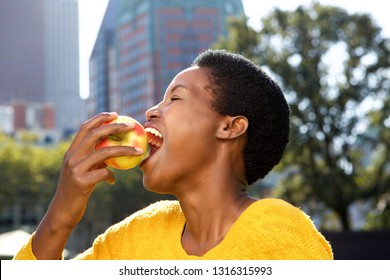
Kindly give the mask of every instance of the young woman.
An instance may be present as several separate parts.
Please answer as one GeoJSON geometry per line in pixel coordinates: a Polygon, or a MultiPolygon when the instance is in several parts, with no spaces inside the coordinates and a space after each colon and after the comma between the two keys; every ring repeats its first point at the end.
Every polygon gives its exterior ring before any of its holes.
{"type": "MultiPolygon", "coordinates": [[[[279,86],[256,65],[242,56],[222,50],[208,50],[198,56],[192,66],[179,73],[172,81],[167,89],[163,100],[146,112],[146,127],[154,128],[162,137],[154,136],[151,155],[141,165],[145,188],[153,192],[174,194],[178,201],[160,201],[145,208],[109,228],[106,232],[98,237],[90,248],[75,258],[80,259],[333,259],[331,246],[316,229],[309,217],[297,208],[280,199],[257,199],[248,195],[247,188],[256,181],[263,178],[280,160],[288,141],[289,129],[289,108],[279,86]]],[[[115,179],[103,163],[105,159],[122,155],[138,155],[143,153],[131,147],[112,147],[93,152],[96,144],[101,138],[110,134],[131,130],[132,124],[100,125],[117,117],[117,113],[101,113],[83,124],[66,154],[56,193],[46,214],[28,243],[20,251],[14,259],[60,259],[68,238],[82,217],[89,197],[96,184],[105,180],[113,184],[115,179]]]]}

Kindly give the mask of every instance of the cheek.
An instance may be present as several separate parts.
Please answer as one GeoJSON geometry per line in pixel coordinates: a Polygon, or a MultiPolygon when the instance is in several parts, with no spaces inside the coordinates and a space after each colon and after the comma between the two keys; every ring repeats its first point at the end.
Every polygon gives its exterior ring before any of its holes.
{"type": "Polygon", "coordinates": [[[189,125],[171,135],[166,148],[166,159],[169,160],[169,167],[172,168],[183,169],[187,172],[192,169],[201,164],[211,156],[215,150],[215,137],[213,137],[213,130],[208,127],[204,124],[197,122],[189,125]]]}
{"type": "Polygon", "coordinates": [[[169,160],[171,164],[176,164],[177,161],[184,161],[183,164],[188,164],[188,161],[192,158],[202,157],[203,153],[209,155],[211,151],[215,148],[216,134],[218,119],[212,112],[206,108],[199,108],[199,103],[190,108],[186,107],[182,110],[175,110],[174,114],[165,115],[166,130],[167,130],[164,136],[164,148],[162,152],[164,153],[164,160],[169,160]]]}

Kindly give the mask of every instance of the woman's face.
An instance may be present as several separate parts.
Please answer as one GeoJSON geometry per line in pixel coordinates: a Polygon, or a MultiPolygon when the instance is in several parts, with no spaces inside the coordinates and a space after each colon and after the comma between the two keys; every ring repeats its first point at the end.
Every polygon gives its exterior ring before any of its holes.
{"type": "Polygon", "coordinates": [[[216,132],[219,122],[223,117],[214,111],[211,106],[213,98],[211,91],[206,68],[192,67],[181,71],[172,81],[165,92],[164,99],[157,105],[149,109],[146,113],[147,122],[145,128],[155,134],[148,137],[152,148],[151,156],[140,165],[144,175],[144,184],[147,189],[157,192],[177,194],[184,189],[194,187],[208,176],[215,156],[217,144],[216,132]]]}

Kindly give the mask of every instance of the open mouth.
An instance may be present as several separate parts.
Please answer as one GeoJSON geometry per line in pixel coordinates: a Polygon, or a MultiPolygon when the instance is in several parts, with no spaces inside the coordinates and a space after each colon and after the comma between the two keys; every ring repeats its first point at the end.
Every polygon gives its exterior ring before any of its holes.
{"type": "Polygon", "coordinates": [[[152,127],[146,127],[145,130],[147,134],[148,138],[148,143],[150,146],[151,153],[153,153],[159,149],[162,145],[163,141],[163,137],[161,132],[156,129],[152,127]]]}

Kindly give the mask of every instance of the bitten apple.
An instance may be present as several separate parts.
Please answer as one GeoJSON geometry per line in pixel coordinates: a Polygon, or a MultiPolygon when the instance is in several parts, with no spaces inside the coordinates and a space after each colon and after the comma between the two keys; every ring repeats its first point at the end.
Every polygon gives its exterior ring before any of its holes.
{"type": "Polygon", "coordinates": [[[109,122],[104,123],[103,125],[114,123],[135,123],[135,128],[130,131],[116,134],[109,135],[99,141],[95,148],[96,151],[100,149],[105,147],[116,146],[129,146],[142,148],[145,154],[138,156],[122,156],[118,157],[110,158],[104,161],[105,164],[109,166],[114,168],[123,170],[132,168],[136,166],[144,159],[148,156],[149,150],[148,144],[147,135],[143,127],[139,122],[132,118],[128,116],[118,116],[117,118],[109,122]]]}

